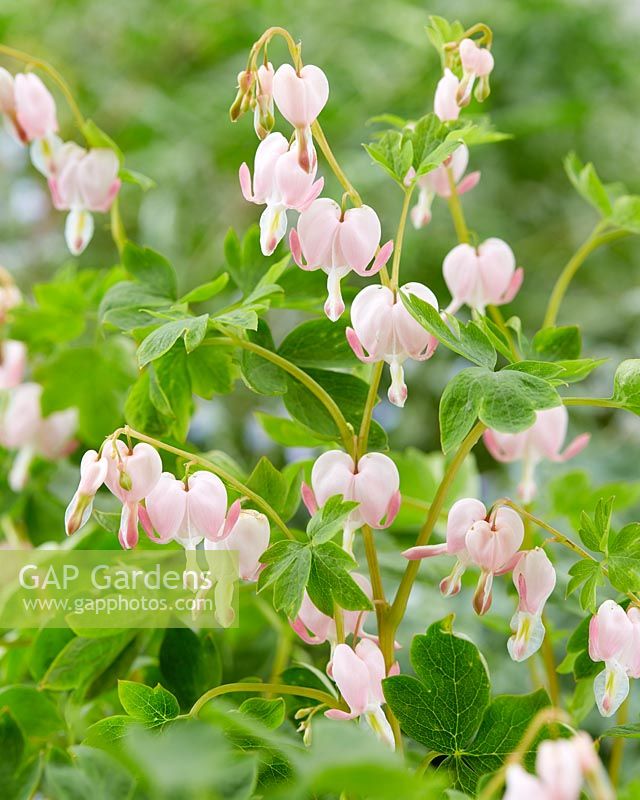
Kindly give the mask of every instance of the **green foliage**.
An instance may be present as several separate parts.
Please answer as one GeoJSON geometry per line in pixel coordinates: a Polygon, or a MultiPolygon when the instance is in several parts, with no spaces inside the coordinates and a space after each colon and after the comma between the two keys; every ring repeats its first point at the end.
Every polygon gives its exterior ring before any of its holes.
{"type": "Polygon", "coordinates": [[[613,402],[637,415],[640,415],[640,359],[629,359],[622,362],[617,369],[614,378],[614,388],[612,398],[613,402]]]}
{"type": "Polygon", "coordinates": [[[300,500],[300,489],[302,481],[302,471],[300,467],[295,465],[287,471],[280,471],[275,468],[264,455],[259,461],[245,484],[270,504],[281,516],[286,522],[296,513],[300,500]]]}
{"type": "Polygon", "coordinates": [[[179,704],[175,696],[158,684],[155,689],[136,682],[120,680],[118,684],[118,695],[123,708],[130,717],[153,726],[162,725],[178,716],[180,709],[179,704]]]}
{"type": "Polygon", "coordinates": [[[204,692],[220,683],[222,672],[222,665],[220,652],[212,635],[199,636],[187,628],[169,628],[165,632],[159,654],[159,665],[163,683],[177,698],[183,710],[187,712],[204,692]]]}

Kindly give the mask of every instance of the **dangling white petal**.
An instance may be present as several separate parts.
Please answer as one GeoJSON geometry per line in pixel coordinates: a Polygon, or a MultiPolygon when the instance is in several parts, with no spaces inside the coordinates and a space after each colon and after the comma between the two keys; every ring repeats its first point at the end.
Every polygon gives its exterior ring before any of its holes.
{"type": "Polygon", "coordinates": [[[342,547],[349,555],[353,557],[353,544],[354,538],[358,525],[347,521],[343,529],[343,540],[342,547]]]}
{"type": "Polygon", "coordinates": [[[62,140],[54,134],[50,134],[49,136],[42,139],[35,140],[31,143],[30,150],[30,155],[31,161],[35,169],[48,179],[53,175],[53,170],[54,160],[56,152],[62,144],[62,140]]]}
{"type": "Polygon", "coordinates": [[[32,446],[26,446],[19,449],[11,467],[8,478],[8,484],[12,491],[17,492],[21,491],[26,486],[30,465],[34,455],[32,446]]]}
{"type": "Polygon", "coordinates": [[[334,322],[338,320],[344,311],[345,307],[341,292],[341,279],[348,270],[341,268],[329,267],[327,274],[327,285],[328,297],[325,303],[324,308],[326,314],[329,319],[334,322]]]}
{"type": "Polygon", "coordinates": [[[287,218],[286,209],[283,205],[279,204],[268,204],[261,215],[260,222],[260,240],[262,253],[267,257],[272,254],[281,240],[285,236],[287,228],[287,218]]]}
{"type": "Polygon", "coordinates": [[[366,713],[365,717],[368,723],[376,735],[378,739],[387,744],[393,751],[395,748],[395,742],[392,729],[380,705],[372,712],[366,713]]]}
{"type": "Polygon", "coordinates": [[[509,654],[514,661],[519,662],[527,659],[539,649],[545,636],[545,629],[539,616],[518,610],[511,620],[511,629],[516,632],[508,639],[507,647],[509,654]]]}
{"type": "Polygon", "coordinates": [[[616,713],[618,709],[629,693],[629,679],[625,669],[619,662],[613,660],[606,662],[605,669],[597,675],[594,681],[594,693],[598,709],[602,716],[609,717],[616,713]]]}
{"type": "Polygon", "coordinates": [[[91,213],[82,209],[72,209],[67,217],[65,225],[65,238],[69,251],[74,255],[78,255],[82,253],[90,242],[94,232],[94,222],[91,213]]]}
{"type": "Polygon", "coordinates": [[[404,370],[401,362],[397,357],[393,357],[390,363],[390,369],[391,383],[388,392],[388,398],[391,403],[402,408],[405,404],[407,396],[407,387],[404,381],[404,370]]]}

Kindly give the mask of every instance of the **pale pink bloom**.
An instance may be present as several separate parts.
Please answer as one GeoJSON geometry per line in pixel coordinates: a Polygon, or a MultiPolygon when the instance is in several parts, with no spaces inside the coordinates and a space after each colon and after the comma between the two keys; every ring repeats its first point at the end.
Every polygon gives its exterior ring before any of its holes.
{"type": "Polygon", "coordinates": [[[273,89],[274,69],[270,61],[266,64],[262,64],[257,71],[257,78],[255,98],[256,102],[254,113],[254,128],[259,138],[263,139],[269,134],[273,127],[274,123],[274,110],[273,89]]]}
{"type": "Polygon", "coordinates": [[[430,172],[418,178],[419,195],[417,204],[411,209],[411,219],[415,228],[420,228],[429,223],[432,217],[431,208],[434,197],[450,198],[451,192],[448,170],[450,171],[458,195],[462,195],[475,187],[480,179],[480,172],[476,171],[464,176],[469,160],[469,151],[466,145],[461,144],[445,162],[430,172]]]}
{"type": "Polygon", "coordinates": [[[84,526],[91,516],[95,494],[105,481],[109,464],[106,458],[94,450],[89,450],[83,455],[80,466],[80,479],[78,488],[67,508],[65,514],[65,527],[67,535],[71,535],[84,526]]]}
{"type": "Polygon", "coordinates": [[[340,450],[333,450],[323,453],[313,464],[310,487],[303,483],[302,492],[303,500],[311,515],[331,497],[341,495],[344,501],[358,502],[358,506],[351,513],[344,527],[343,546],[348,553],[352,553],[354,532],[365,524],[375,529],[382,529],[390,526],[398,513],[401,502],[399,473],[395,464],[388,456],[380,453],[367,453],[359,459],[357,466],[350,455],[340,450]]]}
{"type": "Polygon", "coordinates": [[[453,248],[444,259],[443,266],[444,278],[453,300],[447,310],[453,314],[464,304],[484,314],[487,305],[500,305],[510,302],[516,295],[522,283],[524,274],[522,268],[517,268],[514,255],[510,247],[501,239],[491,238],[486,240],[476,248],[468,244],[460,244],[453,248]]]}
{"type": "Polygon", "coordinates": [[[481,101],[488,95],[488,77],[494,66],[494,58],[488,49],[478,47],[474,41],[467,38],[460,41],[459,51],[463,72],[463,77],[458,90],[457,99],[462,107],[468,104],[476,78],[480,78],[479,91],[476,91],[476,98],[481,101]]]}
{"type": "Polygon", "coordinates": [[[246,163],[242,164],[239,171],[240,186],[245,199],[259,205],[267,204],[260,218],[260,236],[261,248],[264,255],[271,255],[286,233],[288,221],[287,210],[294,209],[301,212],[308,208],[321,192],[324,184],[323,177],[314,182],[316,171],[316,161],[307,173],[299,165],[295,149],[290,149],[288,142],[282,134],[276,132],[268,135],[259,145],[255,154],[253,185],[250,172],[246,163]]]}
{"type": "Polygon", "coordinates": [[[391,383],[387,394],[391,403],[403,408],[407,395],[407,388],[404,382],[403,363],[409,358],[420,361],[430,358],[434,353],[438,343],[407,311],[398,293],[402,292],[417,296],[438,310],[438,302],[433,292],[421,283],[412,282],[402,286],[395,294],[390,288],[380,285],[370,285],[359,292],[351,305],[351,319],[353,327],[346,330],[347,339],[356,356],[365,363],[384,361],[390,365],[391,383]]]}
{"type": "Polygon", "coordinates": [[[218,540],[205,539],[204,546],[206,551],[224,551],[237,552],[239,576],[242,580],[253,582],[257,581],[262,566],[260,560],[261,555],[268,549],[270,538],[270,527],[267,517],[263,514],[251,509],[242,509],[239,514],[237,521],[225,538],[218,540]]]}
{"type": "Polygon", "coordinates": [[[439,81],[437,85],[434,100],[434,111],[436,115],[442,122],[453,121],[458,119],[460,112],[460,108],[457,99],[460,81],[450,69],[446,68],[444,71],[444,75],[439,81]]]}
{"type": "Polygon", "coordinates": [[[186,549],[193,550],[205,539],[212,541],[220,541],[227,537],[238,520],[240,509],[240,501],[236,500],[227,513],[227,492],[219,477],[208,471],[196,471],[183,481],[168,472],[163,472],[151,492],[147,494],[145,502],[146,512],[140,517],[147,534],[153,539],[154,530],[159,543],[166,543],[172,540],[179,542],[186,549]],[[147,517],[150,525],[146,525],[147,517]]]}
{"type": "Polygon", "coordinates": [[[26,370],[27,352],[26,346],[23,342],[14,340],[5,340],[0,343],[0,390],[5,390],[14,388],[22,382],[26,370]]]}
{"type": "Polygon", "coordinates": [[[10,276],[0,267],[0,324],[3,324],[6,320],[8,312],[13,308],[19,305],[22,301],[22,295],[17,286],[11,282],[10,276]]]}
{"type": "Polygon", "coordinates": [[[54,156],[52,172],[49,177],[49,185],[55,209],[69,211],[65,226],[65,238],[70,252],[74,255],[79,255],[87,246],[93,236],[94,224],[91,212],[108,213],[121,186],[118,158],[112,150],[105,148],[95,148],[88,151],[71,142],[60,145],[54,156]]]}
{"type": "Polygon", "coordinates": [[[327,275],[328,298],[325,304],[325,313],[333,322],[340,317],[345,308],[340,289],[340,281],[352,270],[362,277],[374,276],[385,264],[393,251],[393,242],[389,241],[378,250],[381,233],[380,221],[375,211],[367,205],[350,209],[343,213],[339,205],[329,198],[322,198],[314,201],[300,216],[297,229],[292,230],[290,236],[290,247],[295,261],[302,269],[311,270],[322,269],[327,275]]]}
{"type": "MultiPolygon", "coordinates": [[[[305,590],[301,607],[295,620],[290,623],[292,628],[305,643],[311,645],[319,645],[329,641],[332,651],[337,643],[337,636],[335,620],[322,612],[316,607],[305,590]]],[[[369,638],[363,630],[363,626],[369,614],[369,611],[353,611],[343,610],[343,617],[344,631],[345,635],[356,635],[369,638]]],[[[363,576],[357,573],[352,573],[351,576],[371,601],[372,597],[372,590],[369,581],[363,576]]]]}
{"type": "Polygon", "coordinates": [[[529,773],[520,764],[514,764],[507,767],[506,774],[506,790],[502,800],[554,800],[552,796],[539,778],[529,773]]]}
{"type": "Polygon", "coordinates": [[[492,456],[497,460],[504,463],[523,461],[523,478],[517,490],[524,502],[529,502],[536,496],[535,469],[540,462],[547,460],[558,463],[564,462],[574,457],[584,449],[590,440],[590,435],[585,433],[578,436],[562,451],[568,428],[568,412],[564,404],[553,408],[536,412],[536,420],[531,427],[520,433],[503,433],[490,429],[485,432],[483,437],[485,445],[492,456]]]}
{"type": "Polygon", "coordinates": [[[120,544],[125,549],[134,548],[138,541],[138,523],[141,509],[140,502],[150,494],[160,479],[162,471],[162,464],[160,456],[152,446],[146,443],[138,443],[131,450],[121,439],[105,443],[102,455],[107,459],[108,467],[105,483],[109,489],[123,504],[119,533],[120,544]]]}
{"type": "Polygon", "coordinates": [[[508,651],[513,661],[523,661],[537,651],[541,645],[545,634],[545,629],[541,619],[543,609],[556,584],[556,572],[551,562],[542,548],[536,548],[522,553],[513,571],[513,582],[518,592],[519,600],[518,608],[511,621],[511,628],[514,633],[508,641],[508,651]]]}
{"type": "Polygon", "coordinates": [[[17,121],[25,136],[26,142],[45,138],[58,131],[55,101],[41,79],[33,73],[17,74],[14,81],[15,99],[15,110],[17,121]]]}
{"type": "Polygon", "coordinates": [[[589,629],[589,656],[595,662],[601,661],[605,662],[605,669],[595,677],[594,692],[598,709],[603,716],[608,717],[614,714],[628,695],[629,689],[629,677],[640,678],[640,614],[637,609],[632,608],[626,613],[618,604],[611,600],[606,600],[599,608],[597,612],[591,619],[589,629]]]}
{"type": "Polygon", "coordinates": [[[587,781],[595,798],[599,800],[615,800],[616,795],[610,782],[609,777],[595,749],[593,741],[588,733],[579,730],[571,740],[574,746],[574,756],[578,761],[583,774],[587,781]]]}
{"type": "Polygon", "coordinates": [[[328,100],[329,88],[327,78],[321,69],[312,65],[306,65],[298,73],[290,64],[282,64],[273,77],[273,97],[280,112],[296,130],[297,150],[300,166],[307,172],[311,171],[315,154],[313,150],[311,127],[328,100]]]}
{"type": "Polygon", "coordinates": [[[364,639],[353,650],[349,645],[339,644],[335,647],[332,663],[332,676],[343,698],[351,710],[347,712],[337,709],[330,709],[324,713],[329,718],[339,720],[351,720],[363,716],[379,738],[393,748],[394,744],[393,733],[382,708],[385,700],[382,688],[382,681],[386,676],[384,658],[378,646],[370,640],[364,639]]]}
{"type": "Polygon", "coordinates": [[[42,387],[35,383],[23,383],[10,390],[8,400],[0,419],[0,444],[8,449],[17,450],[17,454],[8,477],[8,482],[13,491],[20,491],[26,484],[30,464],[34,456],[38,455],[49,460],[56,460],[70,453],[75,447],[73,436],[77,427],[78,416],[76,408],[55,412],[46,417],[42,417],[41,404],[42,387]]]}

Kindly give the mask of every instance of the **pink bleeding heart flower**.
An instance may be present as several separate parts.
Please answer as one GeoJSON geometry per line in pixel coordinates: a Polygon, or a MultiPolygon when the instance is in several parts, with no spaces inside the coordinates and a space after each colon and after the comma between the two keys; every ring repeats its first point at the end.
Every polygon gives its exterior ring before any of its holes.
{"type": "Polygon", "coordinates": [[[15,95],[15,116],[26,141],[43,139],[58,131],[58,125],[55,102],[53,97],[39,77],[33,73],[17,74],[14,81],[15,95]]]}
{"type": "Polygon", "coordinates": [[[640,615],[637,609],[630,609],[627,613],[612,600],[606,600],[599,608],[597,612],[591,619],[589,629],[589,656],[595,662],[601,661],[605,662],[605,669],[595,677],[594,692],[598,708],[602,716],[608,717],[614,714],[628,695],[629,689],[629,677],[640,677],[640,615]]]}
{"type": "Polygon", "coordinates": [[[11,309],[21,304],[22,300],[22,295],[20,291],[13,281],[9,273],[0,266],[0,324],[6,322],[8,313],[11,309]]]}
{"type": "Polygon", "coordinates": [[[564,404],[553,408],[536,412],[536,419],[531,427],[520,433],[503,433],[490,429],[483,434],[484,443],[491,455],[497,460],[504,463],[523,461],[523,478],[517,490],[524,502],[529,502],[536,496],[535,470],[538,464],[544,460],[561,463],[573,458],[586,447],[590,439],[590,435],[586,433],[577,436],[562,452],[562,447],[565,441],[568,427],[568,413],[564,404]]]}
{"type": "Polygon", "coordinates": [[[151,493],[160,479],[162,472],[162,464],[160,456],[152,446],[146,443],[138,443],[131,450],[121,439],[105,443],[103,454],[107,461],[108,465],[105,483],[109,489],[123,504],[120,523],[119,540],[122,547],[128,549],[135,547],[138,541],[138,522],[140,515],[141,501],[151,493]]]}
{"type": "Polygon", "coordinates": [[[274,125],[274,111],[273,88],[274,72],[273,65],[269,62],[260,66],[257,71],[255,99],[256,103],[254,111],[254,128],[258,137],[262,140],[269,134],[274,125]]]}
{"type": "Polygon", "coordinates": [[[345,501],[352,501],[360,504],[351,512],[344,528],[343,547],[351,555],[355,531],[365,524],[375,529],[383,529],[390,526],[398,513],[401,502],[399,473],[395,464],[388,456],[380,453],[367,453],[359,459],[357,466],[350,455],[340,450],[332,450],[324,453],[317,459],[312,469],[311,488],[303,483],[302,498],[311,515],[331,497],[341,495],[345,501]]]}
{"type": "Polygon", "coordinates": [[[8,449],[18,450],[7,480],[12,491],[21,491],[26,483],[31,462],[36,455],[53,461],[71,453],[77,444],[73,438],[78,422],[78,414],[75,408],[55,412],[46,417],[42,415],[41,403],[42,387],[35,383],[23,383],[8,392],[8,400],[0,417],[0,444],[8,449]]]}
{"type": "Polygon", "coordinates": [[[120,189],[119,166],[118,158],[112,150],[104,148],[95,148],[88,151],[71,142],[60,145],[54,156],[52,172],[49,177],[49,185],[55,209],[69,211],[65,226],[65,237],[68,248],[73,255],[79,255],[89,244],[94,232],[94,224],[91,212],[108,213],[120,189]]]}
{"type": "Polygon", "coordinates": [[[292,230],[290,236],[290,247],[295,261],[302,269],[311,270],[322,269],[327,275],[328,298],[324,308],[328,318],[335,322],[341,315],[345,308],[340,289],[340,281],[352,270],[362,277],[373,276],[386,264],[393,250],[393,242],[389,241],[378,250],[381,233],[380,221],[375,211],[367,206],[352,208],[343,213],[339,205],[329,198],[316,199],[299,217],[297,229],[292,230]]]}
{"type": "Polygon", "coordinates": [[[233,551],[238,553],[238,560],[239,576],[243,581],[256,582],[262,567],[259,557],[268,549],[270,538],[270,527],[267,517],[263,514],[252,509],[240,510],[238,518],[226,537],[221,540],[215,540],[205,539],[204,546],[206,551],[233,551]]]}
{"type": "MultiPolygon", "coordinates": [[[[301,607],[295,620],[290,622],[292,628],[305,643],[311,645],[319,645],[329,641],[332,653],[338,641],[335,620],[318,609],[305,590],[301,607]]],[[[370,612],[366,611],[352,611],[344,610],[343,615],[344,634],[370,638],[363,630],[363,626],[370,612]]],[[[372,601],[372,589],[368,580],[357,572],[350,575],[368,597],[372,601]]]]}
{"type": "Polygon", "coordinates": [[[259,145],[255,155],[253,185],[249,169],[246,163],[241,164],[239,176],[242,193],[246,200],[260,205],[267,204],[260,218],[261,248],[264,255],[271,255],[286,233],[288,221],[287,210],[293,209],[301,212],[308,208],[321,192],[324,184],[323,177],[314,182],[316,171],[316,161],[307,173],[299,165],[295,149],[290,149],[287,140],[279,133],[270,133],[259,145]]]}
{"type": "Polygon", "coordinates": [[[514,661],[524,661],[540,648],[546,632],[541,618],[544,605],[556,586],[556,572],[551,562],[542,548],[537,547],[532,550],[523,552],[513,570],[513,582],[518,592],[519,600],[518,608],[511,621],[511,628],[514,633],[510,638],[507,645],[509,654],[514,661]]]}
{"type": "Polygon", "coordinates": [[[463,71],[463,77],[458,89],[457,98],[460,105],[464,106],[469,103],[473,87],[476,79],[480,79],[476,94],[476,99],[481,102],[489,95],[489,83],[488,78],[494,67],[494,57],[487,48],[480,48],[473,40],[466,38],[459,43],[459,53],[463,71]]]}
{"type": "Polygon", "coordinates": [[[417,560],[442,555],[454,556],[456,560],[452,573],[440,583],[440,591],[445,596],[451,596],[459,593],[461,586],[461,578],[470,562],[470,558],[466,546],[466,536],[473,524],[486,519],[487,513],[485,505],[479,500],[472,498],[465,498],[456,501],[450,510],[447,519],[446,540],[443,544],[412,547],[402,553],[404,557],[410,560],[417,560]]]}
{"type": "Polygon", "coordinates": [[[146,495],[146,513],[140,517],[148,535],[152,538],[155,530],[159,543],[165,543],[174,540],[180,543],[186,550],[193,550],[205,539],[212,541],[220,541],[227,537],[238,520],[240,509],[240,500],[235,501],[227,513],[227,492],[219,477],[208,471],[196,471],[183,481],[178,479],[171,473],[163,472],[151,492],[146,495]],[[147,518],[150,525],[146,525],[147,518]]]}
{"type": "Polygon", "coordinates": [[[329,88],[327,78],[321,69],[312,65],[307,65],[297,72],[290,64],[282,64],[273,76],[273,97],[280,112],[296,130],[298,160],[302,169],[308,172],[312,169],[314,155],[312,141],[311,127],[328,100],[329,88]]]}
{"type": "Polygon", "coordinates": [[[382,688],[382,681],[386,676],[384,658],[378,646],[371,641],[366,639],[359,642],[355,650],[345,644],[339,644],[335,647],[332,663],[332,676],[350,710],[349,712],[338,709],[330,709],[325,712],[325,716],[337,720],[351,720],[363,716],[379,738],[393,748],[394,744],[393,733],[382,708],[385,700],[382,688]]]}
{"type": "Polygon", "coordinates": [[[460,107],[457,99],[460,83],[459,79],[456,76],[450,69],[446,68],[443,76],[439,81],[437,85],[434,100],[434,112],[441,122],[454,121],[458,119],[460,112],[460,107]]]}
{"type": "Polygon", "coordinates": [[[5,340],[0,343],[0,390],[6,390],[14,388],[22,382],[26,370],[27,352],[26,346],[23,342],[14,340],[5,340]]]}
{"type": "Polygon", "coordinates": [[[482,570],[473,600],[474,608],[480,616],[489,610],[492,599],[492,585],[494,575],[504,573],[513,568],[524,537],[524,526],[522,520],[515,510],[502,506],[487,520],[481,520],[474,523],[466,534],[465,543],[470,560],[482,570]]]}
{"type": "Polygon", "coordinates": [[[453,298],[447,312],[454,313],[464,304],[484,315],[487,305],[501,305],[512,301],[522,284],[524,273],[522,268],[517,268],[514,255],[510,247],[502,240],[490,237],[476,248],[468,244],[461,244],[452,249],[445,258],[443,264],[443,276],[453,298]]]}
{"type": "Polygon", "coordinates": [[[346,330],[347,339],[356,356],[365,363],[384,361],[390,365],[391,383],[388,392],[390,402],[400,407],[404,406],[408,394],[404,379],[403,363],[409,358],[420,361],[429,359],[434,353],[438,343],[407,311],[398,293],[415,295],[438,310],[438,302],[433,292],[421,283],[411,282],[402,286],[395,294],[390,288],[380,285],[371,285],[360,291],[352,303],[351,318],[353,327],[346,330]]]}
{"type": "Polygon", "coordinates": [[[80,466],[80,481],[77,489],[65,512],[65,528],[67,535],[71,535],[84,526],[91,516],[95,494],[105,481],[109,465],[105,457],[94,450],[89,450],[83,455],[80,466]]]}
{"type": "Polygon", "coordinates": [[[461,144],[445,162],[432,171],[418,178],[419,195],[417,204],[411,209],[411,219],[414,227],[418,229],[428,224],[432,220],[431,208],[434,197],[450,198],[451,194],[451,188],[449,178],[450,173],[458,195],[462,195],[475,187],[480,179],[480,172],[476,171],[465,175],[469,157],[469,151],[466,145],[461,144]]]}

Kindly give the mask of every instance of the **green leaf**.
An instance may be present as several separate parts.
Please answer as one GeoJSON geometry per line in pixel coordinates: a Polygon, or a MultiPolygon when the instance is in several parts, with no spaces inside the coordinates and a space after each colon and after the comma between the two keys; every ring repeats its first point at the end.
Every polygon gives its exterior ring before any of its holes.
{"type": "MultiPolygon", "coordinates": [[[[260,355],[243,348],[240,363],[243,377],[248,386],[257,393],[270,396],[284,394],[287,390],[287,375],[282,369],[260,355]]],[[[271,351],[275,351],[275,346],[271,332],[266,322],[260,319],[256,331],[247,331],[247,337],[251,342],[271,351]]]]}
{"type": "Polygon", "coordinates": [[[0,797],[12,798],[15,784],[15,780],[21,765],[25,749],[24,737],[19,725],[9,709],[3,708],[0,712],[0,766],[0,797]]]}
{"type": "Polygon", "coordinates": [[[73,632],[67,628],[54,628],[44,627],[38,631],[30,648],[29,661],[29,670],[33,679],[38,682],[42,679],[47,670],[57,655],[74,636],[73,632]]]}
{"type": "Polygon", "coordinates": [[[126,715],[116,715],[104,718],[95,723],[88,728],[83,744],[95,747],[109,749],[112,745],[116,744],[130,734],[132,730],[142,723],[126,715]]]}
{"type": "Polygon", "coordinates": [[[331,441],[331,437],[323,437],[315,433],[305,426],[291,419],[273,416],[262,412],[254,412],[255,416],[266,433],[273,441],[285,447],[316,447],[331,441]]]}
{"type": "Polygon", "coordinates": [[[168,628],[164,635],[159,655],[159,666],[164,684],[177,698],[182,709],[189,710],[200,696],[210,688],[219,685],[222,675],[222,666],[220,653],[213,637],[209,634],[201,638],[188,628],[168,628]]]}
{"type": "Polygon", "coordinates": [[[123,680],[118,680],[118,695],[123,708],[129,716],[142,722],[154,725],[161,725],[173,719],[179,715],[180,711],[179,703],[175,696],[158,684],[153,688],[140,683],[123,680]]]}
{"type": "Polygon", "coordinates": [[[245,714],[258,721],[268,729],[273,730],[278,728],[284,723],[286,706],[283,698],[268,699],[255,697],[245,700],[240,706],[240,711],[245,714]]]}
{"type": "Polygon", "coordinates": [[[138,171],[125,168],[121,166],[119,172],[119,176],[123,182],[129,183],[138,186],[144,193],[156,187],[156,182],[148,176],[138,171]]]}
{"type": "Polygon", "coordinates": [[[404,188],[404,179],[413,163],[413,147],[411,141],[405,138],[401,131],[386,131],[377,141],[362,145],[373,161],[379,165],[387,174],[404,188]]]}
{"type": "Polygon", "coordinates": [[[610,222],[622,229],[634,234],[640,234],[640,196],[634,195],[628,195],[617,198],[614,203],[613,210],[610,218],[610,222]]]}
{"type": "Polygon", "coordinates": [[[575,153],[570,153],[565,159],[564,165],[568,176],[576,191],[604,217],[609,217],[612,212],[611,200],[605,187],[600,180],[592,163],[582,164],[575,153]]]}
{"type": "Polygon", "coordinates": [[[561,401],[557,391],[547,381],[520,371],[507,369],[496,373],[475,367],[460,371],[446,387],[441,398],[439,414],[442,446],[445,453],[458,446],[473,426],[477,416],[486,426],[502,432],[513,433],[525,430],[535,422],[535,411],[558,406],[561,401]]]}
{"type": "Polygon", "coordinates": [[[176,273],[173,267],[162,255],[147,247],[140,247],[129,241],[124,246],[122,257],[122,263],[125,269],[138,281],[159,294],[164,295],[175,300],[177,296],[177,282],[176,273]]]}
{"type": "Polygon", "coordinates": [[[640,359],[629,359],[622,362],[618,367],[615,373],[614,380],[614,388],[612,400],[619,404],[620,407],[628,410],[640,416],[640,359]]]}
{"type": "Polygon", "coordinates": [[[279,355],[299,366],[317,368],[352,367],[358,363],[346,339],[345,332],[347,325],[344,321],[332,322],[325,318],[306,321],[292,330],[285,338],[278,349],[279,355]]]}
{"type": "Polygon", "coordinates": [[[339,546],[335,542],[329,541],[312,548],[312,562],[307,587],[308,592],[311,599],[318,609],[329,616],[333,616],[335,604],[346,610],[359,610],[372,609],[372,604],[360,587],[351,576],[349,572],[357,567],[357,563],[339,546]]]}
{"type": "Polygon", "coordinates": [[[123,281],[111,287],[104,296],[100,304],[98,313],[101,323],[112,325],[124,331],[130,331],[134,329],[157,324],[157,319],[154,315],[155,311],[169,313],[174,300],[162,291],[135,281],[123,281]]]}
{"type": "Polygon", "coordinates": [[[401,298],[406,308],[423,327],[443,344],[453,351],[479,366],[493,369],[496,363],[497,357],[495,349],[487,337],[474,322],[461,323],[449,314],[448,320],[451,328],[443,321],[438,311],[429,304],[415,295],[402,292],[401,298]]]}
{"type": "Polygon", "coordinates": [[[93,148],[102,148],[112,150],[116,155],[120,164],[124,162],[124,155],[118,146],[110,136],[96,125],[93,120],[87,119],[82,127],[82,133],[88,145],[93,148]]]}
{"type": "Polygon", "coordinates": [[[613,587],[622,592],[636,592],[640,590],[640,523],[633,523],[626,526],[615,535],[610,537],[608,551],[608,558],[607,562],[609,574],[609,579],[613,587]]]}
{"type": "Polygon", "coordinates": [[[536,333],[531,342],[532,350],[539,359],[550,361],[557,361],[578,359],[581,353],[582,345],[580,330],[577,326],[565,326],[544,328],[536,333]]]}
{"type": "MultiPolygon", "coordinates": [[[[168,352],[157,360],[148,368],[152,373],[149,385],[149,394],[151,401],[163,417],[167,404],[172,413],[167,429],[179,440],[184,441],[189,428],[193,406],[191,384],[187,365],[188,357],[181,341],[168,352]]],[[[132,424],[128,418],[127,423],[132,424]]]]}
{"type": "Polygon", "coordinates": [[[83,800],[88,797],[94,800],[113,800],[113,798],[131,798],[136,783],[131,774],[108,753],[90,747],[76,746],[73,750],[73,764],[47,763],[45,774],[48,796],[61,800],[83,800]]]}
{"type": "Polygon", "coordinates": [[[307,526],[307,535],[314,545],[321,544],[330,540],[339,532],[343,530],[345,523],[353,510],[357,507],[358,503],[354,502],[345,502],[340,494],[328,499],[324,504],[312,517],[307,526]]]}
{"type": "Polygon", "coordinates": [[[199,346],[206,334],[209,316],[207,313],[196,317],[187,317],[183,319],[168,322],[151,332],[143,341],[138,349],[137,354],[138,363],[141,368],[168,352],[179,338],[183,339],[187,353],[191,352],[199,346]]]}
{"type": "Polygon", "coordinates": [[[0,689],[0,708],[8,708],[15,719],[27,737],[46,738],[63,728],[64,724],[58,710],[44,693],[32,686],[26,685],[17,685],[13,686],[6,686],[0,689]]]}
{"type": "Polygon", "coordinates": [[[152,436],[162,435],[167,432],[171,424],[173,417],[162,413],[157,409],[158,401],[156,396],[152,402],[151,393],[153,392],[150,371],[148,370],[140,375],[138,379],[131,387],[124,405],[124,416],[127,423],[135,429],[141,430],[152,436]]]}
{"type": "Polygon", "coordinates": [[[179,303],[184,304],[202,302],[210,299],[224,290],[229,280],[229,274],[224,272],[213,280],[196,287],[180,298],[179,303]]]}
{"type": "Polygon", "coordinates": [[[60,651],[51,664],[41,682],[41,688],[53,691],[66,691],[85,687],[111,665],[134,637],[136,632],[132,630],[110,636],[95,638],[75,637],[60,651]]]}
{"type": "Polygon", "coordinates": [[[280,541],[271,546],[261,557],[261,562],[267,565],[260,574],[258,582],[259,593],[273,584],[274,589],[273,604],[276,611],[283,611],[290,620],[296,617],[302,603],[304,591],[308,581],[311,568],[311,550],[301,543],[292,541],[280,541]]]}
{"type": "Polygon", "coordinates": [[[640,738],[640,723],[631,723],[631,724],[616,726],[608,729],[599,735],[603,737],[622,738],[640,738]]]}
{"type": "Polygon", "coordinates": [[[273,466],[265,455],[258,462],[247,481],[246,485],[278,511],[282,509],[286,499],[288,491],[288,487],[287,482],[283,475],[273,466]]]}
{"type": "Polygon", "coordinates": [[[238,368],[228,347],[220,346],[212,346],[215,339],[207,340],[207,346],[201,346],[189,354],[187,360],[187,367],[193,393],[208,400],[215,395],[230,394],[233,390],[238,373],[238,368]]]}

